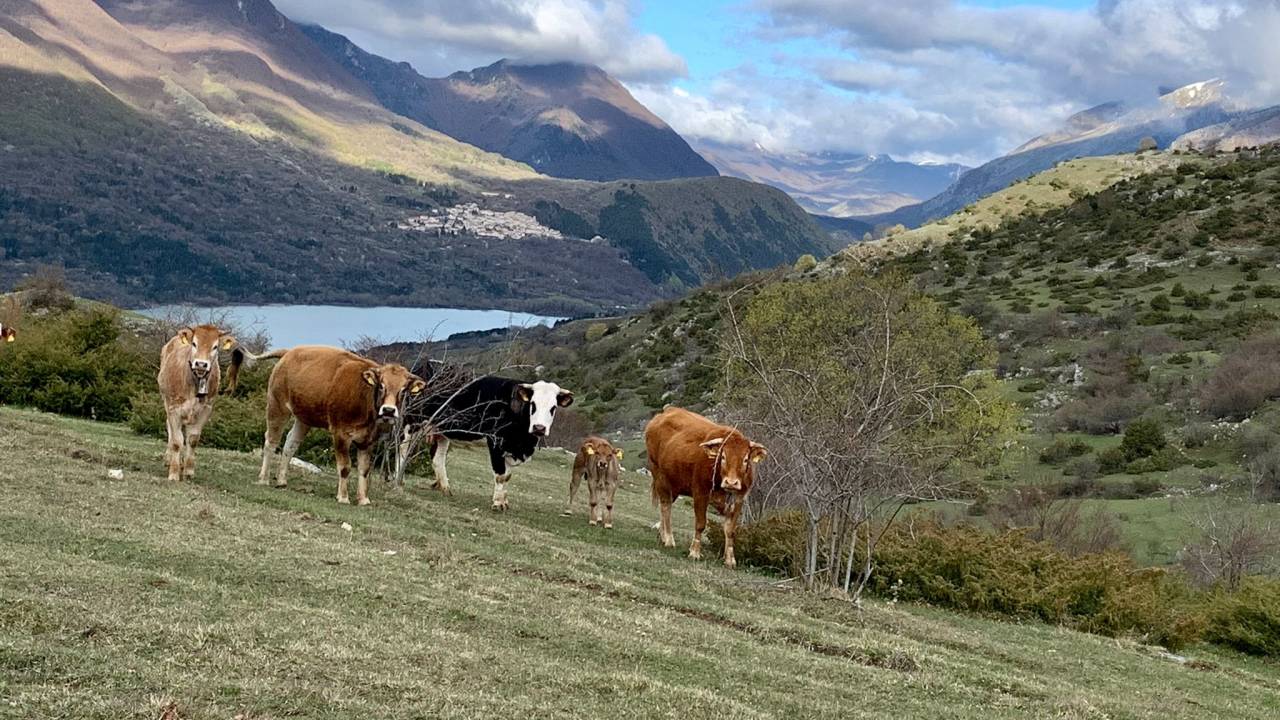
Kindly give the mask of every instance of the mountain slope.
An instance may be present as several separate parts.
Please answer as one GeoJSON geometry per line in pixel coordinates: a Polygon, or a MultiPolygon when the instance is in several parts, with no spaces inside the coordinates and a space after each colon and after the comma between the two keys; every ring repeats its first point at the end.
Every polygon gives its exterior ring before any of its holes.
{"type": "Polygon", "coordinates": [[[814,213],[837,217],[845,217],[886,212],[933,197],[958,179],[969,168],[956,164],[923,165],[895,160],[886,155],[860,155],[833,153],[772,153],[758,146],[745,148],[709,141],[697,141],[694,147],[724,174],[771,185],[788,193],[803,207],[814,213]]]}
{"type": "Polygon", "coordinates": [[[635,100],[622,85],[598,67],[569,63],[522,65],[506,60],[443,78],[425,78],[406,63],[396,63],[365,51],[341,36],[314,25],[302,30],[354,76],[362,80],[385,107],[463,141],[525,163],[551,176],[593,180],[638,179],[653,180],[717,175],[716,170],[701,157],[670,127],[635,100]]]}
{"type": "Polygon", "coordinates": [[[1211,81],[1190,85],[1166,92],[1154,106],[1127,107],[1124,103],[1107,103],[1079,113],[1068,119],[1063,128],[1031,140],[1011,153],[993,160],[966,173],[954,184],[941,193],[921,203],[864,219],[877,224],[903,224],[911,228],[950,214],[971,203],[1058,163],[1080,157],[1102,156],[1135,151],[1143,137],[1153,137],[1160,148],[1168,148],[1187,133],[1228,122],[1246,113],[1225,97],[1222,82],[1211,81]]]}
{"type": "Polygon", "coordinates": [[[686,210],[684,192],[627,188],[649,197],[640,224],[614,205],[613,187],[548,179],[526,166],[472,147],[381,107],[363,83],[352,77],[264,0],[172,0],[146,3],[117,0],[5,0],[0,27],[0,234],[4,242],[0,284],[16,283],[45,264],[64,264],[77,292],[131,306],[161,302],[314,302],[511,308],[553,314],[578,314],[645,304],[662,295],[668,277],[687,285],[719,276],[718,267],[754,267],[829,248],[830,239],[793,202],[768,187],[715,178],[691,179],[686,193],[710,209],[718,201],[724,216],[686,210]],[[476,213],[528,210],[513,233],[463,226],[447,234],[414,230],[415,217],[465,216],[474,205],[476,213]],[[539,205],[557,201],[599,221],[604,241],[570,222],[563,236],[533,221],[539,205]],[[704,260],[702,247],[728,223],[745,229],[717,263],[704,260]],[[653,232],[666,248],[657,255],[634,233],[653,232]]]}

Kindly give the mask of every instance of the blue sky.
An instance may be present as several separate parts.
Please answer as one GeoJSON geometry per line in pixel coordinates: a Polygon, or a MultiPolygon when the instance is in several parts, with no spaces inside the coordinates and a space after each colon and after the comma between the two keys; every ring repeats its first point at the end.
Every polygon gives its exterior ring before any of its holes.
{"type": "Polygon", "coordinates": [[[638,99],[689,139],[745,146],[755,143],[778,152],[886,153],[915,161],[983,162],[1059,125],[1074,112],[1115,99],[1134,105],[1155,104],[1157,86],[1176,86],[1217,77],[1227,79],[1232,94],[1256,104],[1280,101],[1280,0],[1047,0],[1031,3],[1000,0],[400,0],[274,0],[293,19],[316,22],[343,33],[371,52],[410,63],[431,77],[484,65],[504,57],[530,62],[573,61],[599,65],[624,82],[638,99]]]}

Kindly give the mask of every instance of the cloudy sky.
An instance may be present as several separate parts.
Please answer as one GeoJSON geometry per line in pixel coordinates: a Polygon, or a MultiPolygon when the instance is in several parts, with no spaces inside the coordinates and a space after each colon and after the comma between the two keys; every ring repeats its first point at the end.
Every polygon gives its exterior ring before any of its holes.
{"type": "Polygon", "coordinates": [[[640,100],[686,136],[739,144],[757,143],[776,151],[841,151],[891,154],[905,159],[980,163],[1058,125],[1068,114],[1115,98],[1137,103],[1154,101],[1156,90],[1220,76],[1230,81],[1233,93],[1258,103],[1280,101],[1280,0],[971,0],[497,0],[275,0],[278,7],[293,19],[324,24],[373,52],[412,63],[422,74],[438,76],[508,57],[533,61],[573,60],[598,64],[624,81],[640,100]]]}

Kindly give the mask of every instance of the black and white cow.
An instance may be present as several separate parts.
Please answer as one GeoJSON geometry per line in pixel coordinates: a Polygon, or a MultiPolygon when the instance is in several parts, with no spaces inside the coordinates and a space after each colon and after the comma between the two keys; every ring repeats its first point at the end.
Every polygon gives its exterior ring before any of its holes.
{"type": "MultiPolygon", "coordinates": [[[[492,502],[493,510],[505,511],[508,507],[506,484],[510,480],[512,468],[532,457],[540,440],[550,432],[557,410],[573,404],[573,393],[551,382],[539,381],[531,383],[494,376],[469,378],[455,368],[434,363],[423,363],[413,371],[430,380],[431,391],[407,408],[405,422],[408,435],[425,432],[432,449],[432,462],[436,480],[433,487],[447,494],[449,489],[446,461],[450,441],[486,441],[495,481],[492,502]]],[[[407,452],[403,443],[397,456],[402,467],[407,452]]]]}

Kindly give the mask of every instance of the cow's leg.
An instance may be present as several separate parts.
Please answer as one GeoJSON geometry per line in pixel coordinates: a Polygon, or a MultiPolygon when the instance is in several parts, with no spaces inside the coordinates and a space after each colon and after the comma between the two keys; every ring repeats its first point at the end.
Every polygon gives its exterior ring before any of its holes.
{"type": "Polygon", "coordinates": [[[613,525],[612,516],[615,495],[618,483],[614,482],[608,484],[606,488],[605,501],[605,513],[603,525],[605,529],[612,529],[613,525]]]}
{"type": "Polygon", "coordinates": [[[396,451],[393,483],[396,488],[403,488],[404,482],[404,477],[407,472],[407,467],[420,435],[414,432],[412,427],[406,426],[401,439],[396,445],[396,451]]]}
{"type": "Polygon", "coordinates": [[[185,437],[185,457],[183,465],[183,474],[185,479],[193,479],[195,472],[195,451],[201,438],[203,427],[208,421],[211,415],[213,407],[211,402],[206,402],[197,412],[193,421],[186,430],[185,437]]]}
{"type": "Polygon", "coordinates": [[[724,541],[724,563],[727,567],[732,568],[736,567],[736,562],[734,552],[734,540],[736,532],[737,518],[737,512],[729,513],[725,518],[723,523],[724,541]]]}
{"type": "Polygon", "coordinates": [[[368,486],[368,478],[372,465],[372,445],[357,445],[357,467],[358,473],[357,496],[357,505],[362,506],[370,504],[367,494],[368,486]]]}
{"type": "Polygon", "coordinates": [[[594,478],[588,478],[589,500],[589,525],[594,526],[598,524],[598,509],[600,498],[600,490],[598,481],[594,478]]]}
{"type": "Polygon", "coordinates": [[[287,409],[276,403],[269,393],[266,417],[266,429],[264,435],[263,457],[258,484],[267,485],[271,463],[279,444],[285,422],[289,416],[287,409]]]}
{"type": "Polygon", "coordinates": [[[693,539],[690,546],[689,557],[693,559],[701,559],[701,539],[706,526],[706,516],[708,504],[708,497],[705,495],[694,497],[694,504],[695,526],[693,539]]]}
{"type": "Polygon", "coordinates": [[[167,409],[166,415],[167,443],[165,455],[165,461],[168,473],[168,481],[179,481],[181,474],[181,454],[184,446],[183,427],[180,412],[176,409],[167,409]]]}
{"type": "Polygon", "coordinates": [[[571,476],[569,490],[568,502],[563,513],[566,517],[572,515],[572,507],[575,501],[577,492],[583,476],[583,470],[575,463],[571,476]]]}
{"type": "Polygon", "coordinates": [[[451,495],[446,466],[446,461],[450,440],[442,435],[437,438],[432,455],[432,464],[435,481],[431,487],[439,490],[446,495],[451,495]]]}
{"type": "Polygon", "coordinates": [[[671,520],[671,508],[673,503],[673,499],[669,497],[659,498],[660,512],[660,521],[659,538],[662,545],[669,548],[675,547],[675,542],[671,520]]]}
{"type": "Polygon", "coordinates": [[[337,502],[341,504],[349,504],[348,485],[348,479],[351,471],[350,450],[350,440],[340,434],[334,434],[334,441],[335,455],[338,472],[337,502]]]}
{"type": "Polygon", "coordinates": [[[286,487],[291,462],[311,428],[295,417],[293,426],[286,439],[281,455],[279,468],[275,486],[281,488],[286,487]]]}
{"type": "Polygon", "coordinates": [[[510,480],[511,474],[506,458],[500,449],[495,446],[491,439],[488,444],[492,469],[494,473],[494,489],[492,499],[492,509],[496,511],[506,511],[509,507],[506,484],[510,480]]]}

